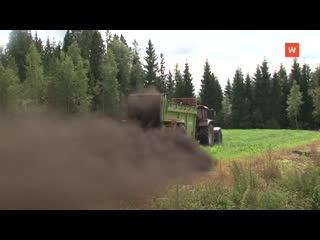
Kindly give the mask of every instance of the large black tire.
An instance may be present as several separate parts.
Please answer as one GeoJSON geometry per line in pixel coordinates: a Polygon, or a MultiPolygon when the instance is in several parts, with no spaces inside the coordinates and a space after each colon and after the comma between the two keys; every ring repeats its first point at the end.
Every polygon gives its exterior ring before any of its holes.
{"type": "Polygon", "coordinates": [[[210,124],[209,126],[201,129],[200,139],[198,140],[200,140],[200,144],[205,145],[212,146],[214,143],[214,135],[213,126],[210,124]]]}
{"type": "Polygon", "coordinates": [[[220,128],[216,130],[215,128],[214,133],[214,140],[215,144],[222,144],[223,142],[223,137],[221,128],[220,128]]]}

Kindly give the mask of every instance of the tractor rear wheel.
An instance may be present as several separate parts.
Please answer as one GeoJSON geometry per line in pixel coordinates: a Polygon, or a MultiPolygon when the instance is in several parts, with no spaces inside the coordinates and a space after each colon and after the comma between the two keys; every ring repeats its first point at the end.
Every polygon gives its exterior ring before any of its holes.
{"type": "Polygon", "coordinates": [[[213,127],[210,123],[210,125],[202,129],[201,130],[200,140],[200,144],[205,145],[207,145],[212,146],[214,143],[214,134],[213,127]]]}

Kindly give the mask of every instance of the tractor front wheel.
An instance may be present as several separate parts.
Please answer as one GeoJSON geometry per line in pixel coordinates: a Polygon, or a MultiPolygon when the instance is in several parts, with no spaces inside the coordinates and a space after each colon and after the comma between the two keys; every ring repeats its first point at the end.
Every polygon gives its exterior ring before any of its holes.
{"type": "Polygon", "coordinates": [[[222,144],[223,142],[223,138],[222,131],[220,127],[216,127],[215,129],[214,127],[214,134],[215,144],[222,144]]]}

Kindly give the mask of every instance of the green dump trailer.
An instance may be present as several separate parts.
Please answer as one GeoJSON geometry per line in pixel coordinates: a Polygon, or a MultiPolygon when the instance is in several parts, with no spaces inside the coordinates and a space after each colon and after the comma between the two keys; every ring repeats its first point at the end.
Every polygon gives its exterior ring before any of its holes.
{"type": "Polygon", "coordinates": [[[168,101],[166,95],[162,94],[147,94],[131,94],[128,99],[128,118],[131,120],[137,121],[141,127],[146,128],[159,128],[177,130],[182,131],[194,138],[195,138],[196,128],[197,107],[196,106],[180,104],[170,101],[168,101]]]}

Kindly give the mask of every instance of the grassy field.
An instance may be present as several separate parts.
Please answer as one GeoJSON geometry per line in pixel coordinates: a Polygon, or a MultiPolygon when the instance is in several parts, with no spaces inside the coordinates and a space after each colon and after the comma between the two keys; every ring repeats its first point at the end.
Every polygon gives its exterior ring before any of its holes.
{"type": "Polygon", "coordinates": [[[320,132],[292,130],[224,130],[224,144],[220,146],[204,147],[218,162],[212,171],[192,183],[171,185],[161,193],[151,199],[147,209],[175,209],[182,210],[189,209],[212,210],[239,210],[243,209],[248,210],[256,209],[273,210],[290,210],[295,209],[320,210],[320,132]],[[234,159],[238,161],[225,161],[234,159]]]}
{"type": "Polygon", "coordinates": [[[217,145],[213,147],[203,147],[204,150],[208,152],[213,156],[218,159],[225,160],[229,160],[236,159],[244,157],[249,156],[251,157],[269,150],[270,149],[273,151],[286,149],[302,144],[309,142],[316,139],[320,139],[320,132],[313,131],[297,130],[267,130],[269,129],[261,130],[262,129],[257,130],[253,129],[247,130],[242,130],[238,129],[234,130],[224,129],[223,132],[223,145],[217,145]]]}

